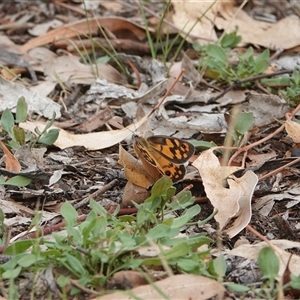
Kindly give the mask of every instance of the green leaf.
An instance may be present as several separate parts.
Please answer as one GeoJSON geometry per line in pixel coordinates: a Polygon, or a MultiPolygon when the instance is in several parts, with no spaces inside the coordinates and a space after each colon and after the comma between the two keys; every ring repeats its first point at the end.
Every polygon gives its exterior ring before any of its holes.
{"type": "Polygon", "coordinates": [[[178,243],[175,245],[170,249],[165,251],[163,254],[168,260],[171,259],[173,259],[184,256],[189,253],[190,249],[190,248],[187,242],[185,241],[178,243]]]}
{"type": "Polygon", "coordinates": [[[4,185],[5,183],[5,177],[2,175],[0,175],[0,185],[4,185]]]}
{"type": "Polygon", "coordinates": [[[227,59],[227,55],[223,48],[215,44],[210,44],[209,46],[208,44],[207,51],[209,56],[215,58],[217,61],[221,62],[226,63],[227,59]]]}
{"type": "Polygon", "coordinates": [[[291,278],[290,285],[292,288],[300,290],[300,276],[296,276],[292,274],[291,273],[291,278]]]}
{"type": "Polygon", "coordinates": [[[203,51],[203,46],[198,43],[199,42],[194,42],[192,45],[192,46],[194,50],[199,52],[203,51]]]}
{"type": "Polygon", "coordinates": [[[226,266],[226,261],[223,254],[222,254],[217,257],[217,258],[213,260],[213,264],[214,270],[220,279],[224,277],[226,273],[227,265],[226,266]]]}
{"type": "Polygon", "coordinates": [[[23,253],[33,245],[33,240],[29,239],[27,240],[23,240],[14,242],[5,249],[4,254],[9,255],[15,255],[21,253],[23,253]]]}
{"type": "Polygon", "coordinates": [[[250,289],[250,288],[244,285],[232,283],[224,283],[224,286],[225,284],[227,288],[234,292],[239,293],[244,293],[249,291],[250,289]]]}
{"type": "Polygon", "coordinates": [[[223,48],[232,48],[236,46],[237,44],[241,42],[242,38],[241,36],[237,35],[237,31],[236,30],[228,34],[225,34],[223,38],[221,39],[220,43],[223,48]]]}
{"type": "Polygon", "coordinates": [[[101,204],[92,199],[91,199],[89,204],[90,204],[91,209],[97,213],[95,214],[102,215],[107,215],[107,209],[106,211],[102,205],[101,207],[101,204]]]}
{"type": "Polygon", "coordinates": [[[19,253],[21,254],[17,254],[13,256],[12,257],[10,260],[0,266],[2,267],[0,268],[1,272],[4,271],[5,271],[16,268],[18,265],[18,260],[22,257],[26,255],[25,253],[19,253]]]}
{"type": "Polygon", "coordinates": [[[26,186],[31,183],[31,179],[27,177],[19,175],[18,175],[11,178],[4,182],[3,183],[1,179],[0,181],[0,185],[10,185],[19,187],[23,187],[26,186]]]}
{"type": "Polygon", "coordinates": [[[57,279],[57,284],[62,288],[70,284],[70,278],[62,275],[60,275],[57,279]]]}
{"type": "Polygon", "coordinates": [[[172,210],[181,210],[185,208],[194,204],[195,198],[192,196],[190,191],[183,191],[179,193],[178,193],[173,201],[167,204],[168,208],[169,208],[172,210]]]}
{"type": "Polygon", "coordinates": [[[20,123],[26,121],[28,112],[28,106],[26,102],[24,97],[23,96],[18,99],[18,101],[16,111],[16,123],[20,123]]]}
{"type": "Polygon", "coordinates": [[[214,142],[200,141],[191,141],[191,142],[195,147],[205,149],[209,149],[213,147],[217,146],[214,142]]]}
{"type": "Polygon", "coordinates": [[[196,215],[200,212],[200,206],[198,205],[194,205],[194,206],[187,209],[180,217],[174,218],[171,226],[172,228],[176,228],[181,227],[185,225],[196,215]]]}
{"type": "Polygon", "coordinates": [[[262,62],[257,62],[254,67],[254,73],[257,74],[261,74],[268,68],[269,64],[269,62],[267,61],[260,61],[262,62]]]}
{"type": "Polygon", "coordinates": [[[158,225],[148,231],[150,232],[147,233],[147,237],[150,239],[155,241],[156,240],[160,238],[167,237],[170,232],[170,227],[163,224],[158,224],[158,225]]]}
{"type": "Polygon", "coordinates": [[[53,116],[52,116],[51,120],[49,120],[45,127],[43,131],[45,131],[49,129],[53,124],[55,120],[56,114],[57,113],[53,112],[53,116]]]}
{"type": "Polygon", "coordinates": [[[138,211],[136,219],[138,227],[139,226],[143,224],[148,221],[154,221],[155,219],[154,213],[148,209],[145,208],[145,206],[142,206],[138,211]]]}
{"type": "Polygon", "coordinates": [[[161,196],[166,194],[168,188],[169,188],[173,185],[172,181],[169,177],[165,176],[164,176],[158,180],[153,186],[151,190],[151,197],[161,196]]]}
{"type": "Polygon", "coordinates": [[[235,124],[235,129],[239,134],[243,135],[249,130],[252,128],[254,121],[253,113],[251,112],[247,113],[241,113],[237,116],[235,124]]]}
{"type": "Polygon", "coordinates": [[[37,255],[33,254],[29,254],[24,256],[18,261],[19,266],[26,268],[27,268],[33,265],[38,261],[40,260],[37,255]]]}
{"type": "Polygon", "coordinates": [[[32,229],[33,227],[38,226],[41,220],[43,215],[42,212],[35,212],[35,214],[32,220],[31,221],[30,226],[29,224],[29,229],[32,229]]]}
{"type": "Polygon", "coordinates": [[[3,273],[2,275],[2,279],[13,279],[18,277],[22,269],[20,268],[22,267],[17,267],[14,269],[8,270],[3,273]]]}
{"type": "Polygon", "coordinates": [[[254,52],[252,47],[249,47],[245,53],[240,56],[240,58],[242,61],[250,59],[252,56],[253,58],[254,52]]]}
{"type": "Polygon", "coordinates": [[[66,261],[69,266],[69,269],[73,270],[76,274],[78,276],[82,277],[86,272],[86,271],[83,266],[81,262],[75,257],[69,254],[70,253],[65,253],[66,261]]]}
{"type": "Polygon", "coordinates": [[[268,61],[270,57],[270,53],[269,49],[265,49],[261,54],[256,57],[255,62],[260,62],[264,61],[268,62],[268,61]]]}
{"type": "Polygon", "coordinates": [[[105,64],[109,62],[111,58],[112,57],[110,57],[107,55],[100,57],[96,59],[96,63],[99,64],[105,64]]]}
{"type": "Polygon", "coordinates": [[[15,125],[14,127],[13,125],[13,129],[12,132],[15,140],[21,145],[25,144],[25,133],[24,129],[21,128],[15,125]]]}
{"type": "Polygon", "coordinates": [[[2,209],[0,207],[0,223],[3,223],[5,218],[5,216],[2,209]]]}
{"type": "Polygon", "coordinates": [[[263,274],[263,278],[268,279],[273,281],[278,276],[279,268],[279,260],[274,251],[271,247],[264,247],[259,253],[258,259],[258,263],[259,267],[263,274]]]}
{"type": "Polygon", "coordinates": [[[72,226],[76,225],[77,224],[77,220],[78,214],[76,210],[69,202],[65,202],[61,207],[61,209],[60,211],[65,220],[67,225],[72,226]]]}
{"type": "Polygon", "coordinates": [[[190,272],[199,267],[199,261],[195,261],[191,259],[187,258],[179,258],[177,264],[178,267],[182,270],[186,272],[190,272]]]}
{"type": "Polygon", "coordinates": [[[1,123],[3,128],[6,132],[11,133],[14,125],[14,119],[13,115],[9,109],[7,107],[2,114],[1,119],[1,123]]]}
{"type": "Polygon", "coordinates": [[[34,130],[37,135],[41,135],[42,133],[38,127],[35,127],[34,130]]]}
{"type": "Polygon", "coordinates": [[[42,135],[39,139],[38,142],[45,145],[52,145],[57,139],[59,135],[59,129],[52,129],[42,135]]]}
{"type": "Polygon", "coordinates": [[[16,149],[15,150],[20,148],[21,146],[18,142],[14,140],[10,140],[9,142],[8,140],[8,144],[12,149],[16,149]]]}

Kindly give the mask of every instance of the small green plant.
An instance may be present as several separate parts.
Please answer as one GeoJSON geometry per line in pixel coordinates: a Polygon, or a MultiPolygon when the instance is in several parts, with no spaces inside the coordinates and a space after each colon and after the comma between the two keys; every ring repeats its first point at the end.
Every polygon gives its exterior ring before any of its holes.
{"type": "Polygon", "coordinates": [[[279,273],[280,264],[279,260],[272,247],[265,247],[259,252],[258,261],[258,266],[262,273],[262,278],[263,282],[261,287],[255,289],[248,287],[244,285],[232,283],[225,283],[228,289],[240,295],[245,297],[247,292],[251,291],[255,296],[256,299],[283,299],[284,295],[288,294],[292,287],[294,294],[297,290],[299,296],[300,290],[300,276],[290,275],[290,281],[283,285],[279,273]]]}
{"type": "MultiPolygon", "coordinates": [[[[91,210],[85,221],[79,224],[77,220],[78,214],[69,202],[63,204],[61,211],[66,223],[66,236],[53,234],[54,241],[50,241],[43,238],[19,241],[12,244],[4,252],[13,256],[11,260],[0,266],[1,279],[13,282],[25,271],[39,272],[48,267],[55,267],[59,284],[64,294],[70,286],[70,280],[76,280],[80,285],[93,289],[100,286],[104,287],[113,275],[120,270],[138,270],[143,273],[142,268],[148,268],[169,266],[171,272],[184,272],[203,275],[213,278],[219,278],[223,272],[220,268],[220,262],[213,264],[208,250],[199,250],[200,246],[212,243],[211,239],[202,234],[198,234],[191,236],[178,236],[182,227],[195,223],[191,221],[194,216],[199,213],[200,209],[199,205],[193,205],[194,199],[189,192],[182,192],[175,196],[175,190],[169,177],[163,177],[153,186],[150,197],[142,204],[135,204],[138,209],[136,216],[128,215],[118,217],[114,214],[110,214],[98,203],[92,200],[90,204],[91,210]],[[144,257],[138,253],[145,246],[154,246],[159,250],[157,255],[150,257],[144,257]],[[180,212],[176,218],[171,212],[180,212]]],[[[71,295],[79,294],[80,290],[73,286],[70,291],[71,295]]]]}
{"type": "Polygon", "coordinates": [[[234,124],[234,130],[232,134],[233,142],[234,142],[233,146],[241,146],[242,143],[246,133],[252,128],[254,121],[253,113],[251,112],[244,112],[239,114],[238,115],[234,124]]]}
{"type": "Polygon", "coordinates": [[[47,124],[43,131],[41,131],[36,127],[35,131],[37,135],[35,138],[31,133],[26,133],[24,129],[19,126],[20,123],[26,121],[28,113],[28,106],[26,102],[24,97],[19,97],[17,104],[15,117],[13,114],[8,108],[4,110],[1,117],[2,133],[5,133],[9,139],[6,143],[13,149],[18,149],[23,145],[30,142],[32,147],[37,143],[46,145],[50,145],[54,143],[58,137],[59,131],[58,129],[54,129],[48,130],[52,125],[55,118],[55,114],[53,117],[47,124]]]}
{"type": "Polygon", "coordinates": [[[139,6],[146,32],[147,40],[150,49],[151,55],[153,59],[157,59],[159,51],[162,53],[162,60],[165,66],[169,58],[170,54],[172,54],[171,64],[175,61],[183,48],[190,33],[193,29],[202,19],[205,15],[217,1],[212,1],[211,5],[199,17],[189,29],[186,33],[185,30],[190,20],[187,20],[185,24],[182,24],[182,26],[176,35],[172,37],[168,30],[164,33],[164,21],[166,21],[166,16],[169,12],[171,3],[171,0],[165,1],[165,5],[162,11],[156,30],[154,38],[150,31],[145,11],[144,4],[145,1],[139,0],[139,6]]]}
{"type": "Polygon", "coordinates": [[[291,76],[289,81],[289,85],[286,89],[281,91],[281,92],[286,100],[293,106],[296,106],[299,102],[300,104],[300,75],[299,70],[295,70],[291,76]]]}
{"type": "Polygon", "coordinates": [[[270,54],[268,48],[256,57],[255,58],[254,52],[252,47],[249,47],[247,51],[243,54],[238,56],[238,63],[232,66],[229,62],[229,52],[231,48],[235,46],[241,41],[241,37],[237,35],[236,31],[233,32],[224,35],[218,43],[202,46],[196,43],[193,45],[195,50],[200,51],[199,70],[205,70],[205,76],[214,79],[231,84],[239,80],[261,74],[266,70],[269,65],[269,58],[270,54]]]}
{"type": "Polygon", "coordinates": [[[6,225],[4,223],[5,217],[2,209],[0,209],[0,246],[2,246],[6,244],[8,235],[8,229],[6,225]]]}

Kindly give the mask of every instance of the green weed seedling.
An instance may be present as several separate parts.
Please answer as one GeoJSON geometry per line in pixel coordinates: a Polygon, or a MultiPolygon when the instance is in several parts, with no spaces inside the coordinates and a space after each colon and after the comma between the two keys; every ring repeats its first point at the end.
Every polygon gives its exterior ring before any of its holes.
{"type": "Polygon", "coordinates": [[[266,300],[284,299],[284,295],[288,294],[290,289],[292,288],[300,291],[300,276],[291,275],[290,281],[284,285],[282,285],[282,281],[279,275],[279,270],[280,266],[279,259],[271,247],[264,247],[260,252],[258,258],[258,266],[262,273],[262,286],[258,288],[251,288],[245,285],[238,284],[232,283],[225,283],[227,288],[235,293],[239,294],[242,298],[245,297],[248,292],[255,296],[255,299],[268,299],[266,300]]]}
{"type": "Polygon", "coordinates": [[[27,104],[24,97],[19,97],[17,104],[15,118],[11,111],[7,107],[3,112],[1,118],[2,132],[8,135],[9,139],[8,144],[12,149],[17,149],[29,141],[31,137],[31,133],[25,134],[24,130],[17,125],[22,122],[26,121],[28,108],[27,104]]]}
{"type": "Polygon", "coordinates": [[[31,133],[25,133],[25,130],[19,127],[19,124],[26,121],[28,114],[28,106],[26,102],[24,97],[19,97],[17,104],[15,117],[9,109],[5,109],[1,117],[2,133],[8,134],[9,139],[7,143],[11,148],[15,150],[19,148],[23,145],[31,142],[31,147],[34,147],[37,142],[44,145],[51,145],[55,142],[58,137],[59,131],[58,129],[54,129],[48,130],[52,125],[55,118],[55,113],[52,118],[49,122],[48,122],[43,131],[41,131],[36,127],[35,131],[37,135],[35,138],[31,133]]]}
{"type": "Polygon", "coordinates": [[[295,70],[291,76],[289,81],[289,85],[286,89],[281,91],[284,97],[289,103],[290,105],[295,106],[300,103],[300,75],[299,70],[295,70]]]}
{"type": "Polygon", "coordinates": [[[253,47],[249,47],[245,53],[238,56],[238,63],[232,66],[229,62],[229,51],[241,41],[241,37],[237,35],[236,31],[233,32],[224,35],[218,43],[202,46],[197,43],[193,45],[194,49],[200,53],[199,70],[204,70],[207,77],[221,81],[230,84],[237,82],[242,79],[258,75],[263,73],[269,65],[269,60],[270,54],[268,49],[267,49],[257,56],[254,55],[253,47]]]}
{"type": "Polygon", "coordinates": [[[194,199],[189,191],[182,192],[175,196],[175,190],[169,177],[163,177],[153,186],[150,197],[142,204],[134,204],[139,209],[136,215],[128,215],[117,217],[116,213],[110,214],[98,203],[91,199],[90,204],[91,210],[82,224],[77,222],[78,213],[68,201],[62,205],[61,212],[66,224],[66,231],[65,236],[54,232],[52,240],[40,238],[15,242],[6,249],[5,253],[14,256],[11,260],[0,266],[0,277],[13,283],[25,272],[40,272],[47,268],[53,268],[58,278],[57,282],[61,288],[63,294],[75,295],[81,293],[79,289],[70,284],[70,280],[75,280],[79,284],[92,290],[105,285],[115,273],[121,270],[138,270],[143,273],[142,269],[156,267],[169,268],[170,272],[196,274],[218,279],[224,275],[224,265],[219,261],[212,263],[208,248],[200,250],[200,246],[211,244],[212,240],[203,234],[196,234],[192,236],[179,235],[182,228],[194,223],[191,219],[201,211],[199,205],[194,205],[194,199]],[[160,253],[153,257],[144,257],[139,254],[139,250],[145,246],[158,248],[160,253]],[[177,212],[177,218],[170,212],[177,212]]]}
{"type": "Polygon", "coordinates": [[[234,144],[232,145],[237,147],[242,145],[240,144],[242,143],[246,133],[253,127],[254,120],[253,113],[251,112],[242,112],[244,113],[239,113],[235,121],[234,125],[234,129],[232,135],[233,142],[234,144]]]}
{"type": "Polygon", "coordinates": [[[277,93],[285,99],[290,105],[294,107],[298,105],[300,102],[300,74],[299,69],[297,69],[293,71],[293,72],[290,76],[286,74],[275,78],[265,78],[261,79],[261,83],[268,88],[269,91],[273,93],[277,93]]]}
{"type": "MultiPolygon", "coordinates": [[[[52,125],[55,118],[55,113],[52,118],[49,122],[48,122],[43,131],[41,131],[37,128],[35,128],[36,136],[31,134],[30,132],[26,133],[24,129],[19,126],[20,123],[26,121],[28,114],[28,106],[26,102],[24,97],[20,97],[17,103],[15,116],[8,108],[4,110],[0,119],[2,128],[1,136],[5,136],[6,143],[13,151],[19,149],[23,145],[27,144],[31,147],[34,147],[37,143],[45,145],[50,145],[54,143],[58,137],[59,131],[58,129],[54,129],[48,130],[52,125]]],[[[8,179],[1,175],[0,176],[0,185],[8,185],[21,187],[26,186],[31,182],[31,179],[20,175],[12,177],[8,179]]]]}

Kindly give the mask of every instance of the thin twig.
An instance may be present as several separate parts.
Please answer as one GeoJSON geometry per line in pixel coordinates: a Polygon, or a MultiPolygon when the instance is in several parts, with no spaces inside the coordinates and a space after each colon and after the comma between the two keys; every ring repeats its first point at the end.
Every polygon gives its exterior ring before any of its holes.
{"type": "Polygon", "coordinates": [[[222,97],[231,90],[239,86],[244,83],[251,82],[262,79],[266,78],[270,78],[276,76],[286,74],[291,74],[295,71],[291,70],[283,70],[281,71],[276,72],[269,74],[263,74],[251,77],[246,78],[239,80],[236,81],[226,89],[217,96],[212,98],[208,100],[207,104],[209,104],[213,103],[218,99],[222,97]]]}
{"type": "Polygon", "coordinates": [[[99,295],[99,293],[90,289],[89,289],[78,283],[78,281],[70,278],[70,283],[77,288],[86,293],[95,295],[99,295]]]}
{"type": "Polygon", "coordinates": [[[116,178],[109,183],[104,186],[79,202],[73,205],[75,209],[77,209],[88,204],[89,203],[91,199],[95,199],[96,198],[100,195],[101,195],[112,188],[113,187],[118,183],[118,180],[116,178]]]}
{"type": "MultiPolygon", "coordinates": [[[[267,141],[273,137],[277,134],[281,132],[285,127],[285,123],[284,123],[272,133],[262,139],[255,142],[249,145],[243,147],[239,149],[233,154],[228,163],[229,167],[233,161],[237,156],[243,152],[247,152],[248,151],[254,147],[259,145],[267,141]]],[[[300,109],[300,104],[298,104],[298,106],[289,114],[288,115],[289,118],[292,118],[300,109]]]]}
{"type": "Polygon", "coordinates": [[[264,175],[258,179],[260,180],[258,181],[262,181],[269,177],[274,175],[287,168],[299,162],[300,162],[300,157],[292,161],[272,171],[271,171],[265,175],[264,175]]]}

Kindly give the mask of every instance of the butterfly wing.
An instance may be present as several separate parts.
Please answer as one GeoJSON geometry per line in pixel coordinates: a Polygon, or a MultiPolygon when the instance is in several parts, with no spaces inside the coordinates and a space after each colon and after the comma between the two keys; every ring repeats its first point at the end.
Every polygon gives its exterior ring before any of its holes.
{"type": "Polygon", "coordinates": [[[172,162],[175,164],[182,164],[188,161],[191,156],[193,155],[195,150],[193,145],[190,143],[181,139],[163,136],[151,136],[147,138],[147,142],[153,151],[154,152],[159,153],[159,155],[172,162]]]}
{"type": "Polygon", "coordinates": [[[141,158],[142,157],[150,164],[156,167],[157,167],[157,163],[156,162],[152,157],[151,153],[147,144],[147,141],[143,138],[138,136],[134,136],[134,141],[133,146],[135,153],[136,151],[137,156],[141,158]]]}
{"type": "Polygon", "coordinates": [[[134,149],[138,156],[143,158],[142,162],[146,161],[148,163],[156,167],[162,174],[167,176],[174,182],[176,182],[183,179],[187,170],[183,164],[192,156],[194,152],[194,148],[191,144],[186,142],[182,140],[171,138],[159,136],[155,136],[145,139],[136,135],[134,138],[134,149]],[[179,150],[175,152],[169,149],[176,146],[179,150]],[[180,147],[180,143],[176,141],[188,144],[186,146],[180,147]],[[186,155],[178,152],[185,151],[186,155]],[[152,139],[158,137],[158,140],[152,139]],[[178,159],[175,155],[180,156],[178,159]]]}
{"type": "Polygon", "coordinates": [[[159,161],[160,163],[157,167],[161,173],[167,176],[174,182],[176,182],[183,179],[185,175],[186,171],[186,169],[184,165],[182,164],[175,164],[169,161],[163,157],[161,157],[159,161]]]}

